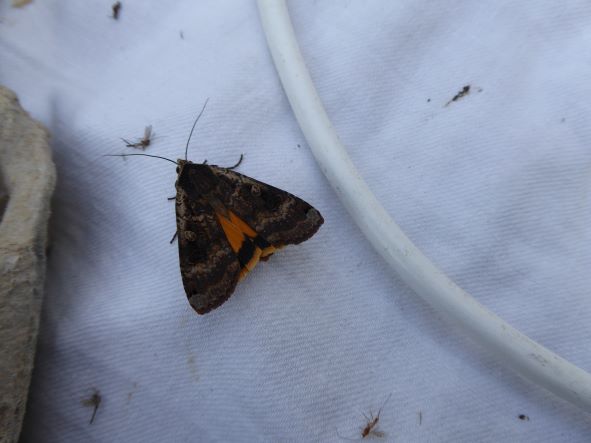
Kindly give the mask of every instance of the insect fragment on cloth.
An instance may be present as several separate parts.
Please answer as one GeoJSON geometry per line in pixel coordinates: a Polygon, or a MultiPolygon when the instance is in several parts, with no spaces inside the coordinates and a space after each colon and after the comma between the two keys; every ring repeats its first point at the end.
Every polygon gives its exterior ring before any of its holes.
{"type": "Polygon", "coordinates": [[[144,134],[143,138],[136,142],[132,142],[126,139],[121,140],[126,143],[126,147],[130,147],[145,150],[151,143],[153,134],[152,133],[152,126],[150,125],[145,127],[144,134]]]}
{"type": "Polygon", "coordinates": [[[275,251],[287,245],[301,243],[316,233],[324,221],[319,211],[303,200],[289,193],[227,168],[206,164],[198,164],[187,160],[187,150],[191,135],[204,109],[207,101],[194,123],[186,146],[185,159],[174,161],[166,158],[144,154],[122,154],[121,156],[142,155],[161,158],[177,164],[176,196],[175,200],[180,269],[184,288],[190,304],[198,314],[204,314],[220,306],[231,296],[237,285],[261,260],[266,262],[275,251]]]}
{"type": "Polygon", "coordinates": [[[120,1],[116,1],[112,6],[112,15],[111,17],[116,20],[118,20],[121,8],[122,8],[122,5],[120,1]]]}
{"type": "Polygon", "coordinates": [[[89,424],[93,424],[98,409],[102,400],[102,398],[99,391],[95,388],[94,390],[93,388],[93,394],[89,398],[82,401],[82,404],[87,407],[92,407],[93,411],[89,424]]]}

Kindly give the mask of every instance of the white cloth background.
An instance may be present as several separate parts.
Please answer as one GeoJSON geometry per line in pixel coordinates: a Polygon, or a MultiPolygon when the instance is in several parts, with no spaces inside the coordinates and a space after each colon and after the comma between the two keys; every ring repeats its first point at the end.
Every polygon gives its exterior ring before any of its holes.
{"type": "MultiPolygon", "coordinates": [[[[364,413],[375,412],[391,392],[379,421],[386,441],[409,442],[590,441],[591,417],[514,374],[436,313],[392,274],[354,225],[318,169],[293,116],[273,67],[253,1],[148,2],[124,0],[119,22],[110,18],[112,1],[36,1],[21,10],[0,4],[0,83],[16,91],[25,109],[50,128],[59,176],[50,229],[52,243],[36,364],[23,436],[24,442],[120,442],[337,441],[359,437],[364,413]],[[119,139],[139,137],[150,123],[157,136],[146,153],[181,158],[190,127],[207,96],[211,100],[191,142],[189,159],[227,166],[246,154],[239,171],[301,196],[320,210],[326,223],[307,243],[281,251],[253,272],[222,307],[205,316],[196,316],[185,299],[178,267],[177,246],[167,243],[175,230],[174,202],[175,166],[156,159],[102,157],[106,154],[131,152],[119,139]],[[103,399],[93,424],[88,423],[93,411],[80,402],[98,388],[103,399]]],[[[562,356],[591,372],[591,127],[591,5],[586,0],[521,2],[291,0],[292,19],[306,60],[328,112],[352,158],[378,198],[417,245],[453,279],[501,317],[562,356]],[[444,106],[464,85],[471,85],[470,95],[444,106]]]]}

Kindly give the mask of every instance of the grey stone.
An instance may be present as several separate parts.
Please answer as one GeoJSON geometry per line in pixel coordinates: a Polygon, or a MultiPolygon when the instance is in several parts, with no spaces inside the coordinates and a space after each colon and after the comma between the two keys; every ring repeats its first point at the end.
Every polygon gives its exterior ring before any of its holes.
{"type": "Polygon", "coordinates": [[[0,86],[0,300],[0,443],[16,442],[20,432],[35,354],[46,263],[47,227],[50,211],[50,200],[54,189],[56,172],[51,157],[48,131],[28,115],[21,107],[15,94],[0,86]]]}

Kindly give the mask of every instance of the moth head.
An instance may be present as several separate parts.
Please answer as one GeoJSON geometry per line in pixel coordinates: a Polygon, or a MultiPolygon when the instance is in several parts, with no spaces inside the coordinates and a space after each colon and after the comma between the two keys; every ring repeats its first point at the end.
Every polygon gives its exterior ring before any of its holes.
{"type": "Polygon", "coordinates": [[[177,159],[177,166],[176,171],[179,176],[181,175],[184,168],[187,164],[192,164],[192,162],[187,160],[179,159],[177,159]]]}

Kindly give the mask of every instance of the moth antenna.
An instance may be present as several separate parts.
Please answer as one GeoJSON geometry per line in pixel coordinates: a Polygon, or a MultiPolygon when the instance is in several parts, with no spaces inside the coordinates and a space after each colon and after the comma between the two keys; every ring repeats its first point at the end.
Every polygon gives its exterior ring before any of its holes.
{"type": "Polygon", "coordinates": [[[197,117],[194,122],[191,130],[189,136],[186,146],[185,155],[185,160],[187,160],[188,150],[190,140],[197,123],[202,115],[204,111],[209,100],[209,98],[207,98],[202,108],[202,109],[197,117]]]}
{"type": "MultiPolygon", "coordinates": [[[[237,163],[233,166],[225,169],[227,169],[232,170],[236,168],[242,163],[244,155],[242,154],[241,154],[239,159],[237,163]]],[[[204,163],[205,165],[205,162],[204,163]]]]}
{"type": "Polygon", "coordinates": [[[133,156],[144,156],[166,160],[176,165],[178,163],[168,158],[160,156],[145,154],[141,154],[137,153],[135,154],[108,154],[103,156],[118,156],[122,157],[133,156]]]}

